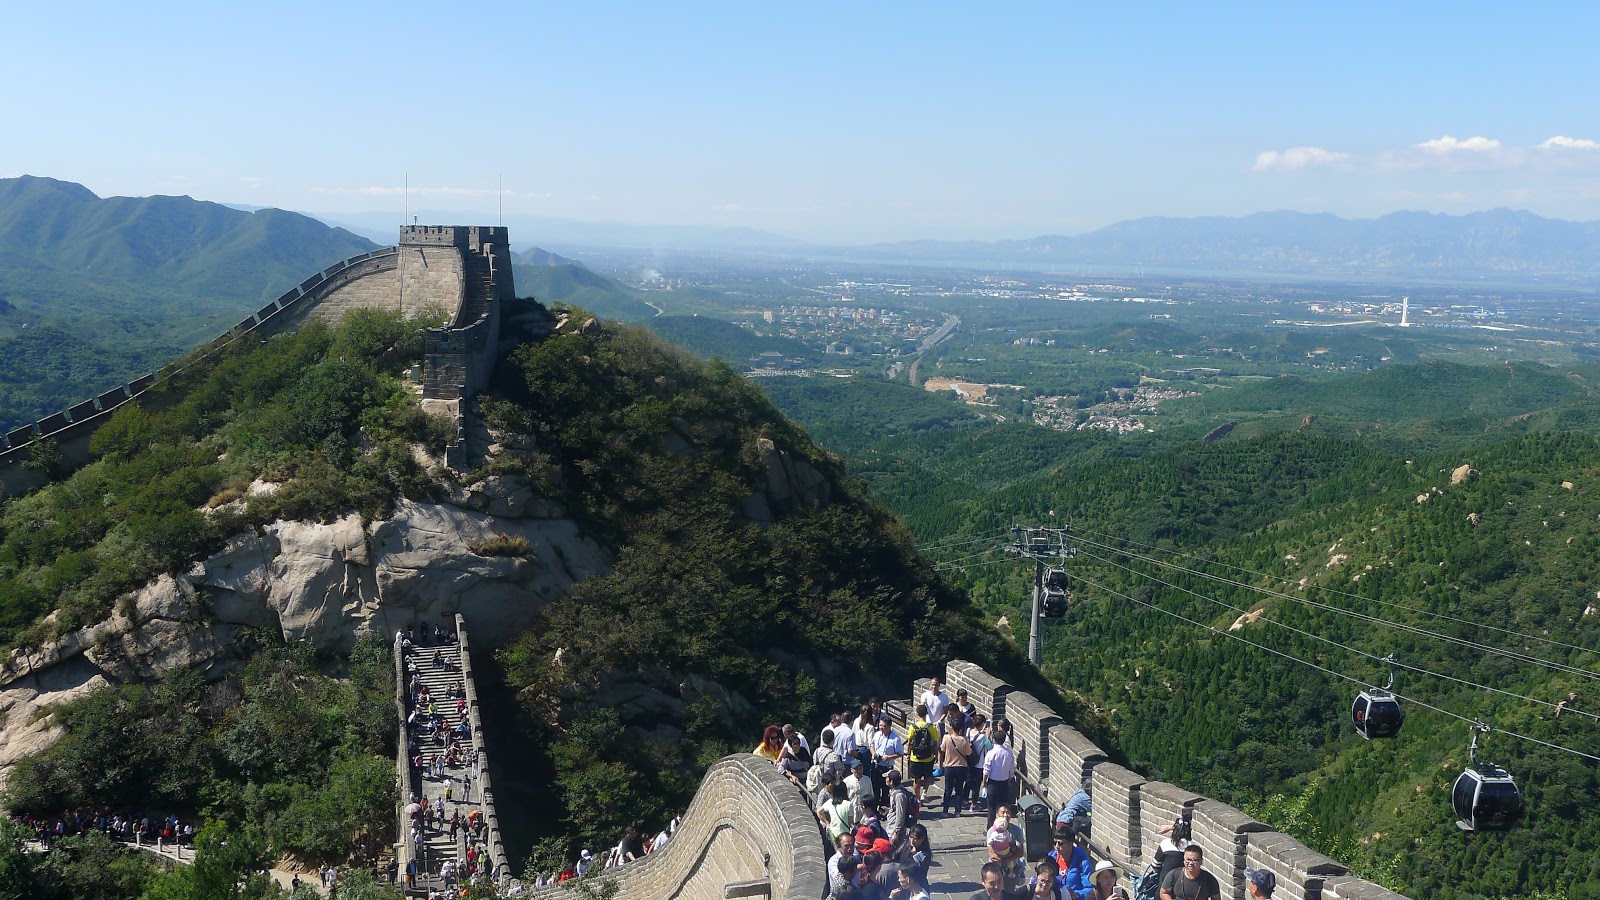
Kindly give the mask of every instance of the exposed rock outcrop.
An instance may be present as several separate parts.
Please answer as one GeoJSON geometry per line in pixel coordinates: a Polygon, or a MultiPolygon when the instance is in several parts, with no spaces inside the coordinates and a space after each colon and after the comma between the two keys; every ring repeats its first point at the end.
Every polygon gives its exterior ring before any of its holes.
{"type": "Polygon", "coordinates": [[[813,509],[826,506],[832,498],[832,483],[805,459],[778,448],[772,440],[761,437],[756,443],[762,469],[757,492],[745,501],[743,512],[747,518],[761,525],[770,525],[783,516],[799,509],[813,509]]]}
{"type": "Polygon", "coordinates": [[[523,478],[492,477],[460,490],[446,504],[400,501],[391,517],[365,525],[355,513],[327,523],[279,520],[257,533],[238,534],[221,550],[179,575],[162,575],[121,600],[113,617],[64,635],[47,645],[13,652],[0,671],[0,770],[59,737],[47,710],[102,683],[152,679],[180,669],[196,668],[207,677],[219,677],[240,663],[233,642],[244,629],[262,629],[327,650],[346,651],[359,634],[373,629],[387,633],[418,619],[434,620],[460,611],[487,643],[515,636],[534,621],[540,610],[581,580],[609,570],[610,554],[582,533],[558,506],[538,496],[523,478]],[[471,549],[498,535],[523,538],[530,550],[522,556],[480,556],[471,549]]]}

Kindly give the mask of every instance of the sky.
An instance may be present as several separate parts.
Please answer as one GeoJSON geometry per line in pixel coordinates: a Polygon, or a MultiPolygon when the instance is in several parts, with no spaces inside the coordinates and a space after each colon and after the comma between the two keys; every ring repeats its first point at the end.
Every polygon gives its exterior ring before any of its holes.
{"type": "Polygon", "coordinates": [[[1366,218],[1406,209],[1456,214],[1505,206],[1570,220],[1600,220],[1600,82],[1592,63],[1600,3],[826,3],[540,3],[18,3],[6,3],[0,41],[0,176],[43,175],[81,183],[102,196],[168,194],[342,216],[382,212],[398,223],[409,206],[480,217],[548,217],[594,222],[751,227],[822,244],[924,239],[985,240],[1077,233],[1142,216],[1233,216],[1280,208],[1366,218]]]}

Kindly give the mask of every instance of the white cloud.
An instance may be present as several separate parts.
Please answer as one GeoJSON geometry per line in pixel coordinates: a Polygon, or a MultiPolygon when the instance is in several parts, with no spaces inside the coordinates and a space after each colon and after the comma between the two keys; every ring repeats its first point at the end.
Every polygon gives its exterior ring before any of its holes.
{"type": "Polygon", "coordinates": [[[1600,150],[1600,142],[1588,139],[1576,138],[1558,135],[1550,138],[1538,145],[1540,149],[1550,150],[1557,149],[1600,150]]]}
{"type": "Polygon", "coordinates": [[[1417,149],[1443,155],[1461,151],[1482,153],[1496,151],[1502,147],[1500,141],[1480,136],[1476,136],[1463,140],[1448,135],[1413,145],[1417,149]]]}
{"type": "Polygon", "coordinates": [[[1298,147],[1280,151],[1264,151],[1258,154],[1253,169],[1258,172],[1273,171],[1292,171],[1314,166],[1322,166],[1333,165],[1350,159],[1350,154],[1328,150],[1318,147],[1298,147]]]}

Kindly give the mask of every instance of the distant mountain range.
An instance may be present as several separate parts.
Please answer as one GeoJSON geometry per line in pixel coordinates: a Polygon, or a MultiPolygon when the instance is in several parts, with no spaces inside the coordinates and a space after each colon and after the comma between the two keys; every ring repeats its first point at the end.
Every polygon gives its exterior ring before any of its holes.
{"type": "Polygon", "coordinates": [[[180,196],[122,197],[100,198],[81,185],[48,178],[24,176],[0,181],[0,267],[51,270],[77,280],[130,280],[146,287],[164,286],[192,296],[253,300],[274,297],[320,266],[370,250],[379,245],[342,229],[331,228],[310,217],[272,208],[251,212],[180,196]]]}
{"type": "MultiPolygon", "coordinates": [[[[509,228],[513,247],[526,247],[531,243],[543,246],[644,248],[658,250],[776,251],[784,252],[811,246],[804,242],[782,235],[745,227],[589,222],[557,217],[508,214],[502,217],[464,210],[412,208],[421,224],[503,224],[509,228]]],[[[399,218],[394,211],[332,213],[307,213],[329,224],[345,228],[385,244],[394,244],[399,218]]]]}
{"type": "MultiPolygon", "coordinates": [[[[1556,278],[1600,275],[1600,222],[1574,222],[1544,218],[1526,211],[1498,209],[1457,216],[1403,211],[1372,219],[1347,219],[1332,215],[1281,211],[1237,217],[1147,218],[1126,221],[1077,236],[1046,235],[1023,240],[979,241],[922,240],[855,246],[813,244],[755,229],[589,223],[549,218],[508,218],[514,238],[565,247],[600,246],[761,254],[802,254],[810,256],[969,266],[1078,266],[1125,270],[1137,267],[1198,272],[1320,275],[1331,277],[1451,277],[1556,278]]],[[[432,213],[433,221],[455,221],[449,214],[432,213]]]]}
{"type": "Polygon", "coordinates": [[[539,247],[533,247],[528,250],[514,255],[513,260],[514,264],[525,266],[549,266],[568,265],[586,268],[583,263],[577,260],[565,257],[539,247]]]}
{"type": "Polygon", "coordinates": [[[917,241],[879,244],[847,251],[850,256],[963,264],[1036,264],[1126,267],[1141,266],[1190,270],[1341,275],[1485,276],[1588,275],[1600,273],[1600,222],[1573,222],[1543,218],[1525,211],[1498,209],[1459,216],[1402,211],[1374,219],[1344,219],[1333,215],[1278,211],[1240,217],[1148,218],[1127,221],[1078,236],[1042,236],[1030,239],[989,242],[917,241]]]}

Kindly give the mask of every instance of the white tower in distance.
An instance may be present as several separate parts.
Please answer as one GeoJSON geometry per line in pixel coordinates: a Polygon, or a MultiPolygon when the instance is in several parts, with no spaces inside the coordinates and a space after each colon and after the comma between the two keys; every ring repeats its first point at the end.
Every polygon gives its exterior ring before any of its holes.
{"type": "Polygon", "coordinates": [[[1400,327],[1409,327],[1408,315],[1409,307],[1409,297],[1405,295],[1402,299],[1402,317],[1399,324],[1400,327]]]}

